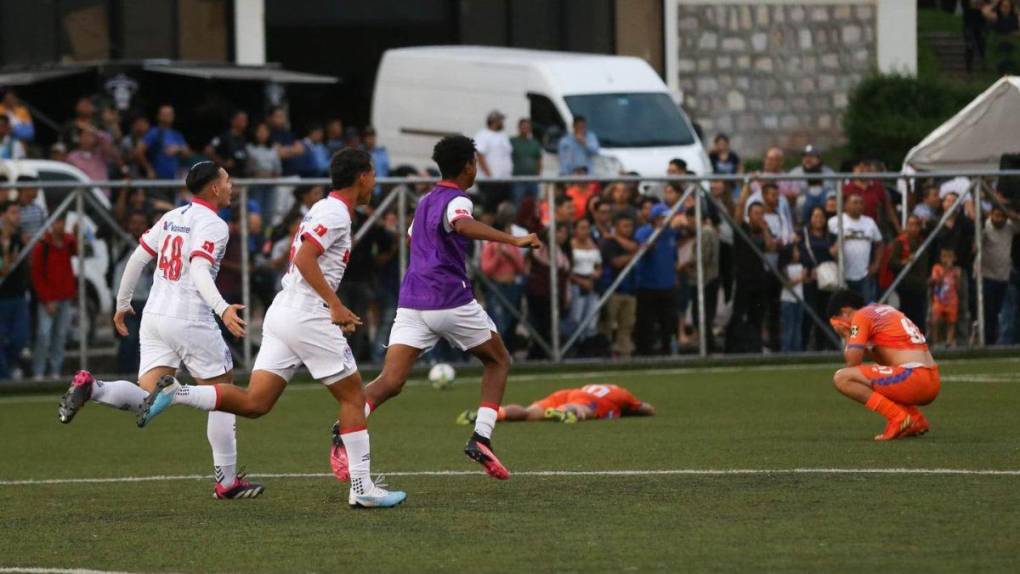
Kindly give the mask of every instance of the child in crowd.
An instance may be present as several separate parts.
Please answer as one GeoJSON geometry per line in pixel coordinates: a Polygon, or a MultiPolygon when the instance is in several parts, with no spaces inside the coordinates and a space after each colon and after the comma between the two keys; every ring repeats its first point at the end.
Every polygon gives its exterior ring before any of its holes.
{"type": "Polygon", "coordinates": [[[940,252],[940,263],[934,266],[929,281],[933,288],[932,311],[932,335],[933,343],[939,342],[940,329],[945,328],[945,341],[948,347],[956,347],[956,327],[958,315],[959,303],[958,289],[961,276],[960,270],[955,264],[955,252],[948,248],[943,248],[940,252]]]}

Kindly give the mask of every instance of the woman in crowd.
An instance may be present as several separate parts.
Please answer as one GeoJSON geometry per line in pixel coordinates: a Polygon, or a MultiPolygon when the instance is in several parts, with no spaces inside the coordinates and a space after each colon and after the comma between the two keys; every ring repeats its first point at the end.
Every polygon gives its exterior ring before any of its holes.
{"type": "MultiPolygon", "coordinates": [[[[586,219],[579,219],[574,226],[574,234],[570,241],[571,249],[571,292],[570,321],[574,328],[580,328],[582,321],[594,310],[599,297],[595,289],[595,282],[602,272],[602,261],[600,249],[592,238],[590,222],[586,219]]],[[[580,344],[597,334],[597,320],[592,320],[583,330],[579,338],[580,344]]]]}
{"type": "MultiPolygon", "coordinates": [[[[833,262],[832,249],[835,243],[834,239],[829,232],[827,224],[828,219],[825,209],[821,207],[816,207],[811,211],[809,220],[803,234],[803,243],[804,247],[800,263],[804,266],[806,279],[803,285],[803,295],[806,305],[815,311],[819,317],[826,317],[826,310],[831,292],[819,288],[818,279],[818,270],[820,265],[833,262]]],[[[802,326],[803,341],[805,349],[818,350],[833,348],[827,334],[812,320],[804,320],[802,326]]]]}

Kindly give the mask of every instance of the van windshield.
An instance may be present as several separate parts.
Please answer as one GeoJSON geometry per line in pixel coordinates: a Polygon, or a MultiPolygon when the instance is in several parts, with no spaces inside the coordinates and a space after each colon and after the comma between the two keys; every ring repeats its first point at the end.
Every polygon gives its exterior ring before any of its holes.
{"type": "Polygon", "coordinates": [[[682,113],[667,93],[622,93],[618,94],[596,94],[565,96],[565,101],[573,117],[584,116],[587,121],[588,129],[598,137],[600,146],[611,148],[677,146],[694,144],[694,137],[682,113]]]}

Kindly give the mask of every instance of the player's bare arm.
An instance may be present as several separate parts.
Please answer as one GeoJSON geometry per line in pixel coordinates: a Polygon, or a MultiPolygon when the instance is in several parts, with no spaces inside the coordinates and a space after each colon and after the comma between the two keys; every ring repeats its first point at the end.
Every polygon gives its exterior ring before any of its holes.
{"type": "Polygon", "coordinates": [[[362,325],[361,319],[343,304],[337,295],[329,286],[318,262],[319,255],[317,246],[310,242],[303,242],[294,259],[294,264],[305,280],[328,305],[333,323],[339,325],[349,332],[358,326],[362,325]]]}
{"type": "Polygon", "coordinates": [[[527,247],[535,249],[541,249],[541,242],[536,234],[532,233],[526,236],[517,237],[498,230],[486,224],[468,217],[464,217],[453,222],[453,228],[459,234],[473,240],[491,241],[513,245],[517,247],[527,247]]]}
{"type": "Polygon", "coordinates": [[[131,305],[132,297],[145,266],[155,258],[143,247],[139,245],[129,259],[122,276],[117,296],[117,307],[113,319],[114,326],[118,334],[123,337],[128,336],[129,330],[125,322],[125,315],[136,315],[131,305]]]}

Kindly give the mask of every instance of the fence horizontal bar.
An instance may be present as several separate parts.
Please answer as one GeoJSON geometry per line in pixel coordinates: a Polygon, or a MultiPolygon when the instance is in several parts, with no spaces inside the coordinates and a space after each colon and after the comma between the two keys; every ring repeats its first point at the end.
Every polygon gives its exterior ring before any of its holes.
{"type": "MultiPolygon", "coordinates": [[[[630,175],[604,176],[517,176],[508,178],[478,179],[478,183],[564,183],[663,182],[694,183],[708,181],[740,182],[754,180],[769,181],[842,180],[881,179],[885,180],[972,177],[1020,177],[1020,170],[963,170],[959,171],[938,171],[913,173],[887,172],[866,173],[768,174],[750,174],[662,175],[636,176],[630,175]]],[[[89,182],[71,181],[52,181],[10,182],[2,184],[2,188],[11,189],[24,188],[71,189],[85,186],[105,188],[179,188],[184,186],[183,180],[118,180],[89,182]]],[[[254,178],[250,179],[234,179],[233,183],[240,186],[305,186],[314,185],[331,186],[331,180],[324,178],[280,178],[274,179],[254,178]]],[[[375,180],[380,186],[407,184],[434,184],[440,179],[423,177],[405,178],[386,177],[375,180]]]]}

